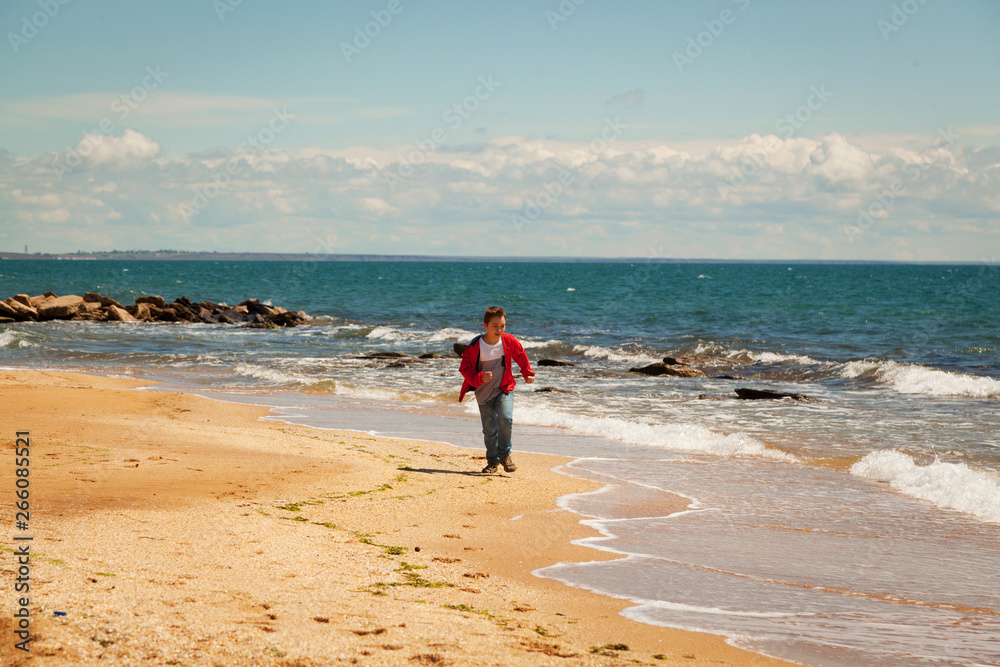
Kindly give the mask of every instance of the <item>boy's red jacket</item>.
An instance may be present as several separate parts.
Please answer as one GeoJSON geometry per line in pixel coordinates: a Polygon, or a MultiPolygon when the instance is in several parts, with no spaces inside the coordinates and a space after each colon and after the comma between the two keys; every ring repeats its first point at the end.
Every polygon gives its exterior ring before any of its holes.
{"type": "MultiPolygon", "coordinates": [[[[529,360],[520,342],[512,335],[504,333],[501,337],[503,343],[504,361],[504,372],[500,386],[501,391],[510,392],[516,385],[512,371],[512,362],[516,362],[523,375],[528,376],[536,375],[531,369],[529,360]]],[[[462,355],[459,371],[465,379],[459,394],[460,403],[469,390],[482,384],[481,372],[477,370],[478,366],[480,348],[479,344],[482,334],[474,338],[462,355]]]]}

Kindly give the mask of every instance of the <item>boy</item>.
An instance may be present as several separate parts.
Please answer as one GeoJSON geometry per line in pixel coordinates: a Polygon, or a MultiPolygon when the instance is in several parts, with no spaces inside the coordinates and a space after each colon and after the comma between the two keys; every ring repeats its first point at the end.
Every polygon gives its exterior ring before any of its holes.
{"type": "Polygon", "coordinates": [[[513,401],[511,392],[516,384],[512,372],[512,361],[516,362],[526,383],[534,382],[534,373],[522,346],[513,335],[505,334],[506,317],[503,308],[494,306],[486,309],[483,323],[486,333],[476,337],[461,355],[460,371],[465,380],[462,386],[459,397],[460,403],[470,388],[474,389],[480,412],[487,455],[487,465],[481,472],[491,474],[497,471],[498,465],[502,464],[506,472],[514,472],[516,467],[510,456],[513,415],[513,401]]]}

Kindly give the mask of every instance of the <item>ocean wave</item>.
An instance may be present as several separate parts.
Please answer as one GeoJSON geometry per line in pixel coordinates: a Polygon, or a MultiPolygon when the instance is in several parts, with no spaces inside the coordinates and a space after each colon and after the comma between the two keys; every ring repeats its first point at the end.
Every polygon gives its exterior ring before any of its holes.
{"type": "Polygon", "coordinates": [[[841,375],[846,378],[869,378],[892,387],[900,393],[940,396],[961,396],[983,398],[1000,398],[1000,381],[988,377],[937,369],[916,364],[877,359],[866,359],[849,362],[841,369],[841,375]]]}
{"type": "Polygon", "coordinates": [[[742,433],[723,435],[700,426],[687,424],[645,424],[613,417],[595,417],[570,414],[546,407],[520,406],[517,410],[517,419],[519,423],[566,428],[581,433],[598,436],[629,444],[650,446],[674,451],[699,452],[726,456],[748,455],[787,461],[796,461],[795,457],[779,450],[769,448],[762,442],[742,433]]]}
{"type": "Polygon", "coordinates": [[[379,340],[406,340],[412,337],[408,333],[394,328],[381,326],[376,326],[369,331],[365,336],[367,338],[379,340]]]}
{"type": "Polygon", "coordinates": [[[267,367],[250,364],[239,364],[234,369],[237,374],[280,385],[298,384],[299,385],[310,385],[315,384],[322,380],[319,378],[310,378],[299,374],[291,373],[267,367]]]}
{"type": "Polygon", "coordinates": [[[421,396],[415,396],[383,388],[356,386],[330,379],[324,379],[313,383],[305,390],[310,393],[326,393],[355,398],[402,401],[407,400],[423,400],[421,396]]]}
{"type": "Polygon", "coordinates": [[[434,342],[451,341],[468,342],[478,334],[459,328],[446,327],[429,335],[426,340],[434,342]]]}
{"type": "Polygon", "coordinates": [[[742,350],[738,353],[749,357],[753,363],[782,363],[791,362],[803,365],[830,365],[834,362],[825,362],[814,359],[806,355],[786,354],[764,351],[756,351],[742,350]]]}
{"type": "Polygon", "coordinates": [[[573,348],[573,353],[578,354],[590,359],[601,359],[611,361],[623,362],[640,364],[641,363],[654,363],[662,361],[662,356],[653,356],[645,352],[631,352],[620,350],[614,350],[609,348],[598,346],[576,345],[573,348]]]}
{"type": "Polygon", "coordinates": [[[765,363],[769,364],[782,363],[794,363],[802,365],[814,365],[821,366],[832,365],[836,362],[820,361],[803,354],[789,354],[767,351],[757,351],[745,349],[733,350],[718,343],[699,343],[695,349],[694,354],[720,357],[726,359],[743,363],[765,363]]]}
{"type": "Polygon", "coordinates": [[[434,331],[412,330],[406,330],[385,326],[376,326],[366,330],[362,329],[358,331],[357,336],[363,335],[368,338],[375,340],[398,341],[439,342],[451,342],[455,341],[468,342],[477,334],[460,328],[448,327],[434,331]]]}
{"type": "Polygon", "coordinates": [[[993,523],[1000,523],[1000,484],[996,477],[969,467],[963,463],[949,463],[937,461],[926,466],[920,466],[907,454],[894,449],[871,452],[852,466],[851,473],[856,476],[882,482],[887,482],[895,489],[905,494],[928,501],[941,508],[957,510],[993,523]]]}
{"type": "Polygon", "coordinates": [[[38,347],[38,345],[26,339],[23,332],[11,330],[0,332],[0,348],[15,348],[38,347]]]}

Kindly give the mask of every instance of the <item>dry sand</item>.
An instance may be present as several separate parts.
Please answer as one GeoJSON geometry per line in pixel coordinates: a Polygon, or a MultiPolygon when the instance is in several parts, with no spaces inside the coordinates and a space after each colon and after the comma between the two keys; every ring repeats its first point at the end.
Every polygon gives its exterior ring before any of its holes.
{"type": "MultiPolygon", "coordinates": [[[[0,504],[7,535],[31,534],[31,653],[14,649],[15,565],[8,540],[3,565],[4,610],[0,622],[0,663],[18,665],[108,664],[233,665],[601,665],[605,664],[756,665],[790,664],[731,648],[718,636],[640,625],[617,614],[629,604],[531,576],[531,570],[561,561],[604,560],[615,556],[569,543],[596,533],[555,504],[560,495],[595,490],[597,484],[550,472],[567,458],[517,453],[518,471],[509,475],[481,476],[482,453],[442,444],[373,437],[355,432],[320,430],[263,420],[266,408],[214,401],[186,394],[134,390],[141,382],[57,372],[0,371],[3,497],[13,499],[15,431],[31,431],[31,517],[27,533],[15,532],[13,503],[0,504]],[[626,643],[628,650],[598,648],[626,643]]],[[[681,499],[664,493],[662,511],[684,507],[681,499]]]]}

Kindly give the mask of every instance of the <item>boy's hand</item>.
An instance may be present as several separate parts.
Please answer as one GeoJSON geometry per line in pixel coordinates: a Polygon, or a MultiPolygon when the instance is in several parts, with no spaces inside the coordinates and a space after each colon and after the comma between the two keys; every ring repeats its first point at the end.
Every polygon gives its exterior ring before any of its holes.
{"type": "Polygon", "coordinates": [[[522,377],[527,384],[530,384],[534,382],[534,376],[526,376],[522,374],[522,377]]]}
{"type": "Polygon", "coordinates": [[[483,383],[487,383],[491,380],[493,375],[491,371],[486,371],[482,373],[482,375],[483,383]]]}

